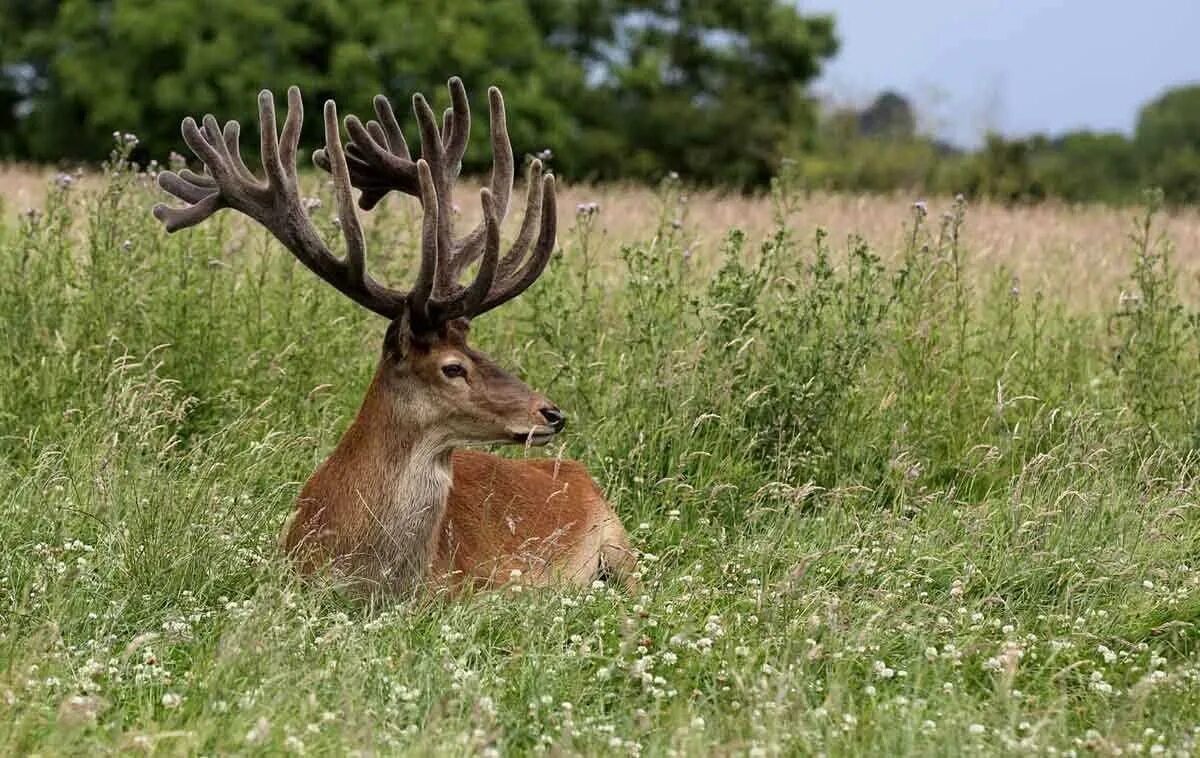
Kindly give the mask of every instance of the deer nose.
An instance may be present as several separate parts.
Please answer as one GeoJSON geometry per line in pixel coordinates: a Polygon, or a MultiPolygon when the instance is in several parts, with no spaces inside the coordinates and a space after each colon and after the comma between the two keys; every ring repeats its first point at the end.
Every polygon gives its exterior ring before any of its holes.
{"type": "Polygon", "coordinates": [[[556,433],[562,430],[565,426],[565,416],[557,407],[551,406],[544,406],[538,410],[546,422],[556,433]]]}

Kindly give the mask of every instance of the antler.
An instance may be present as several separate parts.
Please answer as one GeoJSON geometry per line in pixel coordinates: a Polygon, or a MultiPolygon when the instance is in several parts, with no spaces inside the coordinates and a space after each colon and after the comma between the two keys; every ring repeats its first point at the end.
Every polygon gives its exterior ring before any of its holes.
{"type": "Polygon", "coordinates": [[[513,178],[511,147],[506,130],[503,100],[497,88],[490,89],[494,159],[491,187],[481,190],[482,223],[458,242],[452,238],[451,197],[469,135],[469,108],[460,79],[449,82],[454,107],[446,112],[440,132],[426,100],[419,93],[413,99],[427,156],[413,163],[389,102],[381,96],[374,101],[380,120],[364,126],[352,115],[345,122],[354,139],[344,150],[338,127],[336,106],[331,99],[324,106],[325,147],[313,154],[317,164],[332,174],[340,223],[348,255],[340,260],[321,239],[301,203],[296,172],[296,156],[303,117],[302,101],[298,87],[288,89],[288,113],[281,135],[276,131],[274,95],[265,89],[259,96],[262,164],[266,179],[256,178],[240,156],[240,124],[229,120],[222,130],[213,116],[206,114],[200,127],[190,116],[181,123],[184,140],[206,167],[205,175],[188,171],[160,173],[158,182],[165,191],[189,204],[181,209],[158,204],[153,212],[170,233],[199,224],[222,208],[235,208],[268,229],[305,266],[356,302],[391,320],[408,310],[417,328],[431,327],[454,318],[475,317],[515,297],[534,282],[545,267],[555,243],[556,219],[553,176],[543,176],[540,161],[531,165],[526,214],[516,241],[503,259],[499,254],[499,225],[506,214],[513,178]],[[423,206],[421,262],[416,282],[408,293],[388,288],[372,279],[365,270],[365,240],[352,197],[352,185],[362,189],[359,205],[368,210],[391,189],[418,196],[423,206]],[[463,269],[482,259],[472,283],[464,288],[457,283],[463,269]],[[537,241],[529,251],[537,225],[537,241]]]}
{"type": "MultiPolygon", "coordinates": [[[[335,102],[325,102],[324,115],[327,148],[331,161],[341,229],[348,250],[345,259],[339,259],[319,236],[301,203],[296,172],[296,156],[303,118],[303,106],[299,89],[291,86],[288,91],[288,114],[281,134],[277,133],[274,95],[265,89],[259,95],[262,166],[266,179],[258,179],[244,164],[239,147],[240,125],[236,120],[227,122],[222,131],[213,115],[206,115],[200,127],[191,116],[182,121],[182,138],[206,167],[205,175],[188,171],[160,173],[158,183],[167,192],[191,205],[180,209],[157,204],[153,212],[170,233],[199,224],[222,208],[233,208],[263,225],[304,265],[353,300],[390,320],[400,315],[410,300],[410,295],[379,284],[365,270],[365,238],[353,205],[349,175],[339,133],[335,102]]],[[[425,250],[416,289],[434,276],[435,262],[425,250]]]]}
{"type": "MultiPolygon", "coordinates": [[[[354,115],[346,116],[345,125],[351,139],[346,148],[351,183],[361,191],[359,206],[369,211],[391,190],[420,197],[428,221],[432,201],[436,208],[439,257],[428,315],[434,319],[452,318],[447,302],[464,297],[465,290],[457,284],[463,271],[481,257],[490,248],[488,212],[478,226],[459,240],[452,237],[452,191],[460,172],[470,133],[470,110],[465,88],[457,76],[447,82],[452,106],[444,112],[440,131],[429,103],[419,93],[413,97],[413,108],[421,133],[422,159],[428,163],[436,194],[429,198],[421,189],[417,169],[389,101],[381,94],[374,99],[375,119],[364,124],[354,115]]],[[[553,176],[544,176],[541,162],[535,159],[529,167],[526,212],[517,236],[508,252],[498,262],[491,286],[476,307],[461,315],[476,316],[514,298],[531,285],[543,271],[554,248],[557,219],[553,176]]],[[[488,88],[493,165],[489,186],[497,225],[505,219],[513,186],[514,165],[503,97],[497,87],[488,88]]],[[[332,172],[329,153],[319,150],[313,156],[317,166],[332,172]]],[[[480,284],[478,274],[472,287],[480,284]]]]}

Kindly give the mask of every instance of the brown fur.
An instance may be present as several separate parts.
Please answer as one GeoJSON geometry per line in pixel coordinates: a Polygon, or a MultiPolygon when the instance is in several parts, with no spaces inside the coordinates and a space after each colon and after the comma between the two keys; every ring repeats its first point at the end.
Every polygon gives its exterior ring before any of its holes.
{"type": "Polygon", "coordinates": [[[303,574],[329,569],[354,585],[387,592],[407,592],[429,579],[453,591],[500,586],[515,581],[527,584],[589,584],[598,578],[613,578],[633,590],[635,562],[622,523],[580,462],[542,459],[512,460],[473,450],[453,449],[460,444],[519,441],[513,430],[538,429],[539,412],[549,401],[497,367],[488,357],[467,347],[464,326],[418,341],[400,331],[388,335],[384,358],[352,426],[303,489],[282,544],[303,574]],[[448,360],[469,366],[469,380],[444,380],[440,369],[448,360]]]}
{"type": "Polygon", "coordinates": [[[589,584],[607,571],[615,573],[627,588],[631,588],[632,555],[624,528],[584,466],[577,461],[540,459],[512,460],[476,451],[456,450],[453,455],[454,480],[433,563],[433,576],[455,587],[494,587],[519,577],[523,583],[542,584],[562,583],[589,584]]]}

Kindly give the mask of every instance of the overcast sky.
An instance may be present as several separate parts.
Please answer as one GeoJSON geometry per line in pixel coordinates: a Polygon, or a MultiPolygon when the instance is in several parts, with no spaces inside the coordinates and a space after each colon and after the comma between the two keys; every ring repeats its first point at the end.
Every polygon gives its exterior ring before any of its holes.
{"type": "Polygon", "coordinates": [[[1078,128],[1132,132],[1138,108],[1170,85],[1200,81],[1200,0],[798,0],[804,10],[834,12],[841,49],[818,83],[818,90],[840,103],[861,104],[886,87],[902,92],[915,103],[931,130],[961,145],[975,144],[986,128],[1017,136],[1037,131],[1055,133],[1078,128]]]}

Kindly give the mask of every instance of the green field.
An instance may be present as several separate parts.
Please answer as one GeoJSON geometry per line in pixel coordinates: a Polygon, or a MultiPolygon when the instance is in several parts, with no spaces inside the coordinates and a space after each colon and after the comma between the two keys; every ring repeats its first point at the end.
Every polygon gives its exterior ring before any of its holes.
{"type": "MultiPolygon", "coordinates": [[[[610,588],[508,591],[369,609],[295,579],[274,541],[300,486],[347,426],[372,373],[384,324],[318,281],[262,233],[230,217],[168,238],[150,216],[150,180],[117,160],[102,180],[52,186],[36,213],[4,209],[0,245],[0,753],[365,754],[861,755],[997,753],[1193,755],[1200,746],[1200,333],[1188,282],[1176,274],[1155,208],[1106,211],[1123,230],[1077,255],[1075,270],[1030,286],[976,253],[971,211],[947,199],[916,208],[883,240],[827,235],[788,181],[757,202],[766,224],[695,248],[696,209],[673,182],[641,195],[651,224],[634,234],[602,203],[598,215],[566,206],[558,254],[537,286],[473,327],[474,343],[553,398],[572,418],[561,448],[512,455],[562,455],[584,460],[621,515],[641,555],[644,594],[630,598],[610,588]],[[1098,304],[1079,298],[1101,256],[1124,267],[1098,304]]],[[[395,199],[369,225],[373,270],[399,284],[412,274],[418,232],[411,207],[395,199]]],[[[316,220],[336,240],[326,186],[316,220]]]]}

